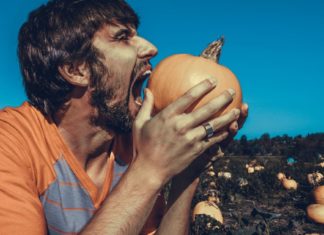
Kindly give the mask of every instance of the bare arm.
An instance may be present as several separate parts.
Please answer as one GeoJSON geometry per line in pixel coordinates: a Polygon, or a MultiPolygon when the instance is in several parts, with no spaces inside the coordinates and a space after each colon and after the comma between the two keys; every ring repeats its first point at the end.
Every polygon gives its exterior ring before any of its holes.
{"type": "Polygon", "coordinates": [[[139,234],[147,219],[154,205],[156,199],[162,186],[160,182],[140,170],[134,163],[125,174],[105,201],[99,210],[85,229],[80,234],[84,235],[87,234],[112,234],[116,235],[139,234]]]}
{"type": "Polygon", "coordinates": [[[179,192],[178,188],[181,187],[181,183],[179,180],[178,182],[174,181],[171,188],[168,207],[164,217],[160,225],[156,235],[171,234],[178,234],[180,235],[189,233],[191,203],[197,187],[198,183],[198,178],[187,187],[181,192],[179,192]]]}
{"type": "MultiPolygon", "coordinates": [[[[196,159],[191,163],[189,167],[179,174],[172,180],[172,184],[168,201],[168,206],[167,211],[161,223],[157,234],[160,235],[177,234],[182,235],[189,234],[189,230],[191,215],[191,203],[193,198],[199,181],[199,177],[201,173],[207,169],[212,163],[211,161],[215,161],[215,160],[220,158],[224,155],[220,148],[216,144],[215,146],[196,159]]],[[[226,138],[227,135],[219,136],[219,141],[226,138]]]]}

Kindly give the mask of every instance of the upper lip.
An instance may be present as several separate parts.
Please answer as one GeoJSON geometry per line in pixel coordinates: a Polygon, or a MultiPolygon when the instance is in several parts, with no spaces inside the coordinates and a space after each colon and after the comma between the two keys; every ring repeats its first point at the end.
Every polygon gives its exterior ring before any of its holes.
{"type": "Polygon", "coordinates": [[[146,65],[142,66],[142,68],[140,69],[132,83],[132,85],[133,87],[135,83],[139,81],[145,80],[146,78],[146,76],[142,76],[148,71],[152,72],[152,68],[150,64],[148,62],[146,65]]]}
{"type": "Polygon", "coordinates": [[[140,71],[138,75],[136,80],[141,79],[146,72],[149,71],[151,72],[152,70],[152,68],[150,64],[148,64],[144,66],[143,67],[140,71]]]}

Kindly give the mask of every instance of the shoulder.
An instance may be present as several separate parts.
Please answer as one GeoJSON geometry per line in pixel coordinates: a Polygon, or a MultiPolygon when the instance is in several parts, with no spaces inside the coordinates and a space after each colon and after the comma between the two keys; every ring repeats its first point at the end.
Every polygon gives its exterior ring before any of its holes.
{"type": "Polygon", "coordinates": [[[32,118],[35,111],[33,106],[26,102],[24,102],[21,106],[17,107],[7,107],[1,110],[0,111],[0,126],[1,130],[9,126],[16,126],[20,124],[23,124],[27,122],[32,118]]]}
{"type": "Polygon", "coordinates": [[[28,135],[28,132],[33,132],[38,131],[39,127],[42,127],[43,123],[47,122],[47,118],[43,114],[30,104],[28,102],[24,102],[21,106],[17,107],[8,107],[0,110],[0,135],[7,132],[24,134],[26,131],[28,135]]]}
{"type": "Polygon", "coordinates": [[[33,145],[37,144],[41,140],[44,135],[41,131],[45,128],[41,128],[47,119],[37,110],[33,106],[26,102],[19,107],[14,108],[10,107],[0,110],[0,150],[3,154],[3,151],[18,152],[26,152],[27,149],[33,145]]]}

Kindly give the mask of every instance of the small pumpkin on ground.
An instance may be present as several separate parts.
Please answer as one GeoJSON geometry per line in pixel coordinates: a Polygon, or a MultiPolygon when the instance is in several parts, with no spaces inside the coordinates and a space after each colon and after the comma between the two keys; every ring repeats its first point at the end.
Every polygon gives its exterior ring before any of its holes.
{"type": "Polygon", "coordinates": [[[202,202],[197,203],[194,208],[193,211],[193,222],[195,219],[196,215],[200,215],[202,214],[211,216],[213,218],[223,224],[224,220],[220,209],[219,208],[214,202],[210,201],[200,201],[202,202]]]}
{"type": "Polygon", "coordinates": [[[307,207],[307,214],[308,218],[317,223],[324,224],[324,205],[320,204],[312,204],[307,207]]]}
{"type": "Polygon", "coordinates": [[[280,172],[277,174],[277,178],[280,182],[281,181],[285,178],[286,178],[286,175],[284,173],[280,172]]]}
{"type": "Polygon", "coordinates": [[[321,204],[324,205],[324,185],[320,186],[319,186],[314,189],[313,193],[315,201],[317,204],[321,204]]]}
{"type": "Polygon", "coordinates": [[[283,187],[288,190],[296,190],[298,186],[298,184],[294,179],[288,178],[283,178],[281,182],[282,182],[283,187]]]}

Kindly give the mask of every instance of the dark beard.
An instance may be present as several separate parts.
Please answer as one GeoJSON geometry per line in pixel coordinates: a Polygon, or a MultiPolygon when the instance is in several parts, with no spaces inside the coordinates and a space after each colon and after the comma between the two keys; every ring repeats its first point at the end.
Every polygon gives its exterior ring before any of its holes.
{"type": "MultiPolygon", "coordinates": [[[[99,60],[97,59],[95,63],[93,63],[91,67],[91,71],[93,87],[95,88],[91,95],[91,105],[97,109],[97,114],[92,119],[92,123],[97,126],[99,126],[106,130],[112,130],[117,133],[130,133],[132,129],[133,122],[133,118],[129,110],[130,92],[130,86],[128,92],[126,99],[116,104],[112,105],[108,105],[107,102],[108,101],[115,97],[115,93],[114,88],[108,88],[104,81],[108,81],[109,79],[118,79],[118,75],[114,74],[114,78],[112,74],[109,73],[109,69],[99,60]]],[[[142,62],[135,65],[131,76],[130,85],[133,81],[135,79],[136,75],[141,68],[147,64],[142,62]]]]}
{"type": "Polygon", "coordinates": [[[107,130],[112,130],[118,133],[127,133],[131,132],[132,128],[133,120],[129,111],[128,105],[129,101],[129,96],[128,94],[127,99],[119,103],[109,106],[105,102],[115,95],[113,89],[107,90],[106,91],[102,89],[95,89],[91,96],[91,105],[97,109],[97,115],[94,117],[92,119],[93,124],[107,130]]]}

